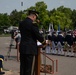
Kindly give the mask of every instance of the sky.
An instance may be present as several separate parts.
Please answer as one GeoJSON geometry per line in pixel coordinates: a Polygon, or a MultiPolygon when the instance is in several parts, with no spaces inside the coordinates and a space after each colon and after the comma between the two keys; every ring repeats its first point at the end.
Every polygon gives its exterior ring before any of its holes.
{"type": "Polygon", "coordinates": [[[44,1],[44,4],[45,2],[47,6],[47,10],[51,10],[55,8],[57,8],[63,5],[65,7],[73,9],[71,10],[76,9],[76,0],[0,0],[0,13],[6,13],[10,14],[13,10],[17,9],[17,11],[24,10],[32,6],[35,6],[35,3],[39,2],[44,1]],[[21,2],[23,2],[23,6],[21,6],[21,2]]]}

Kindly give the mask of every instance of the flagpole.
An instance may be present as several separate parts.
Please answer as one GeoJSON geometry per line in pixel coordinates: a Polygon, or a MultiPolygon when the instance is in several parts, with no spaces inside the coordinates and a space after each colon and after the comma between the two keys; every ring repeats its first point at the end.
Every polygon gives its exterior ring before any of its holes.
{"type": "Polygon", "coordinates": [[[21,12],[23,9],[23,0],[21,0],[20,4],[21,2],[21,12]]]}

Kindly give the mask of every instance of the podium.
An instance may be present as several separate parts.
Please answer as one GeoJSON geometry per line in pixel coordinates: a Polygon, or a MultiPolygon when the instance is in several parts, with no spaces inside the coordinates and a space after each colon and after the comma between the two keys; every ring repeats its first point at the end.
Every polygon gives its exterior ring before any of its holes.
{"type": "Polygon", "coordinates": [[[38,48],[38,55],[36,57],[36,63],[35,68],[36,66],[35,71],[35,75],[40,75],[40,71],[41,63],[41,55],[40,51],[43,46],[41,45],[39,45],[38,48]]]}
{"type": "MultiPolygon", "coordinates": [[[[48,57],[48,56],[41,52],[41,48],[43,48],[42,44],[41,46],[40,44],[38,47],[38,56],[37,54],[36,58],[35,71],[35,75],[40,75],[40,71],[42,63],[41,65],[41,54],[45,55],[47,59],[48,58],[52,63],[51,68],[51,72],[48,72],[48,70],[45,70],[49,73],[52,74],[56,73],[54,71],[55,69],[57,74],[58,70],[58,60],[55,60],[48,57]]],[[[47,65],[46,64],[46,66],[47,66],[47,65]]],[[[46,73],[46,72],[45,71],[45,73],[46,73]]]]}

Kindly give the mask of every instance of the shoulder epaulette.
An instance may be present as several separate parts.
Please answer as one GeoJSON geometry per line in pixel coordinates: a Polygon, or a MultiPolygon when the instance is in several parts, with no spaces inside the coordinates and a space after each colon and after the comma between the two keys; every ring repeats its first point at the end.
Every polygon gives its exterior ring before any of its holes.
{"type": "Polygon", "coordinates": [[[37,23],[38,22],[33,22],[33,24],[37,23]]]}

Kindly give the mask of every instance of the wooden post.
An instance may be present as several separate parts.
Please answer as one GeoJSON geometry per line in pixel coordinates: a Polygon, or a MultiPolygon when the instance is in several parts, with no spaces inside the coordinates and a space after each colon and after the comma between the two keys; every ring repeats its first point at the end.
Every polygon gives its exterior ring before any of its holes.
{"type": "Polygon", "coordinates": [[[36,66],[35,71],[35,75],[40,75],[40,71],[41,63],[41,53],[40,55],[41,46],[39,46],[38,49],[38,55],[36,57],[36,64],[35,68],[36,66]]]}
{"type": "Polygon", "coordinates": [[[20,59],[19,47],[19,43],[17,43],[17,61],[21,60],[20,59]]]}

